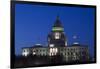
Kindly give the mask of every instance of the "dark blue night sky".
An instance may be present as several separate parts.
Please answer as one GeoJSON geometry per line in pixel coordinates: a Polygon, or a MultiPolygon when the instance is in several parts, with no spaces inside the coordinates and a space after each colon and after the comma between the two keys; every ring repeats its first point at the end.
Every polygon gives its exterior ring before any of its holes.
{"type": "Polygon", "coordinates": [[[66,34],[66,38],[68,42],[68,45],[70,45],[74,42],[77,41],[81,44],[88,45],[89,47],[90,54],[93,56],[94,54],[94,33],[95,35],[94,29],[94,25],[95,13],[94,15],[95,9],[93,8],[89,8],[75,7],[53,6],[34,5],[33,3],[33,5],[27,4],[16,4],[15,7],[15,53],[16,55],[21,54],[21,48],[24,47],[30,47],[37,43],[45,45],[47,44],[47,36],[49,32],[51,32],[52,27],[56,19],[57,15],[59,15],[61,21],[64,28],[65,34],[66,34]],[[75,35],[77,36],[77,39],[73,39],[74,34],[75,35]]]}

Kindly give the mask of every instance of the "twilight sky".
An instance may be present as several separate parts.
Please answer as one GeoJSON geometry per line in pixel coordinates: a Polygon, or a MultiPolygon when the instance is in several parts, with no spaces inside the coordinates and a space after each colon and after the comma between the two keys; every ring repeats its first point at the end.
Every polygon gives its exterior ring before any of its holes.
{"type": "Polygon", "coordinates": [[[94,15],[95,10],[94,8],[90,8],[74,7],[70,7],[66,6],[68,7],[62,6],[51,6],[47,5],[49,6],[27,4],[16,4],[15,7],[15,53],[16,55],[21,54],[21,48],[24,47],[31,47],[35,44],[39,43],[40,44],[46,45],[47,43],[47,36],[48,34],[51,30],[54,23],[56,19],[56,18],[58,14],[60,18],[60,22],[61,21],[64,28],[65,34],[66,34],[66,38],[68,42],[68,45],[70,45],[74,42],[77,41],[81,44],[88,45],[89,47],[90,54],[93,56],[94,54],[94,33],[95,35],[94,29],[94,25],[95,13],[94,15]],[[76,37],[77,35],[77,39],[73,39],[74,34],[76,37]]]}

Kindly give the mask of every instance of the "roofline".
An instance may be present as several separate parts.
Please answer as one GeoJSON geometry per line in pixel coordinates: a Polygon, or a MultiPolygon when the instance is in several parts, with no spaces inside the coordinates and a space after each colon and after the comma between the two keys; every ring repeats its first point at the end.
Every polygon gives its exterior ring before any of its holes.
{"type": "MultiPolygon", "coordinates": [[[[28,49],[33,48],[61,48],[59,47],[50,47],[46,46],[48,47],[24,47],[21,49],[30,48],[28,49]]],[[[87,47],[89,46],[85,45],[80,46],[82,45],[78,46],[68,45],[70,46],[65,46],[66,48],[69,47],[67,48],[72,47],[87,47]]],[[[60,47],[63,48],[65,47],[60,47]]]]}

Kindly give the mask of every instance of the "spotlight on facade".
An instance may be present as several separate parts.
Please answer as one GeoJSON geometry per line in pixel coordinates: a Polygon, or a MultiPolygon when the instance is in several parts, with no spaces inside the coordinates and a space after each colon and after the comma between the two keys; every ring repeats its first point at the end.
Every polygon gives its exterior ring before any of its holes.
{"type": "Polygon", "coordinates": [[[50,48],[50,54],[48,55],[53,56],[57,55],[58,51],[58,49],[56,48],[50,48]]]}
{"type": "Polygon", "coordinates": [[[22,56],[23,56],[27,57],[29,54],[29,50],[27,49],[23,49],[22,56]]]}

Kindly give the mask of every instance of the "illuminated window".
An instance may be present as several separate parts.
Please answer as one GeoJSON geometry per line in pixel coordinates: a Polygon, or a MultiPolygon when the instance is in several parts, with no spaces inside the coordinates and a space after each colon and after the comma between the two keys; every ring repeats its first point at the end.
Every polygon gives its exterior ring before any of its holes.
{"type": "Polygon", "coordinates": [[[67,46],[67,40],[65,43],[65,46],[67,46]]]}
{"type": "Polygon", "coordinates": [[[54,47],[54,44],[50,44],[50,47],[54,47]]]}
{"type": "Polygon", "coordinates": [[[57,32],[55,34],[55,39],[60,39],[60,34],[61,33],[57,32]]]}
{"type": "Polygon", "coordinates": [[[22,53],[22,56],[28,56],[29,54],[29,50],[28,49],[24,49],[22,53]]]}
{"type": "Polygon", "coordinates": [[[57,48],[50,48],[50,56],[53,56],[57,54],[58,50],[57,48]]]}
{"type": "Polygon", "coordinates": [[[36,50],[33,49],[33,55],[35,55],[36,54],[36,50]]]}
{"type": "Polygon", "coordinates": [[[50,38],[48,38],[48,41],[50,41],[50,38]]]}
{"type": "Polygon", "coordinates": [[[35,53],[37,52],[33,52],[33,55],[37,54],[35,53]]]}

